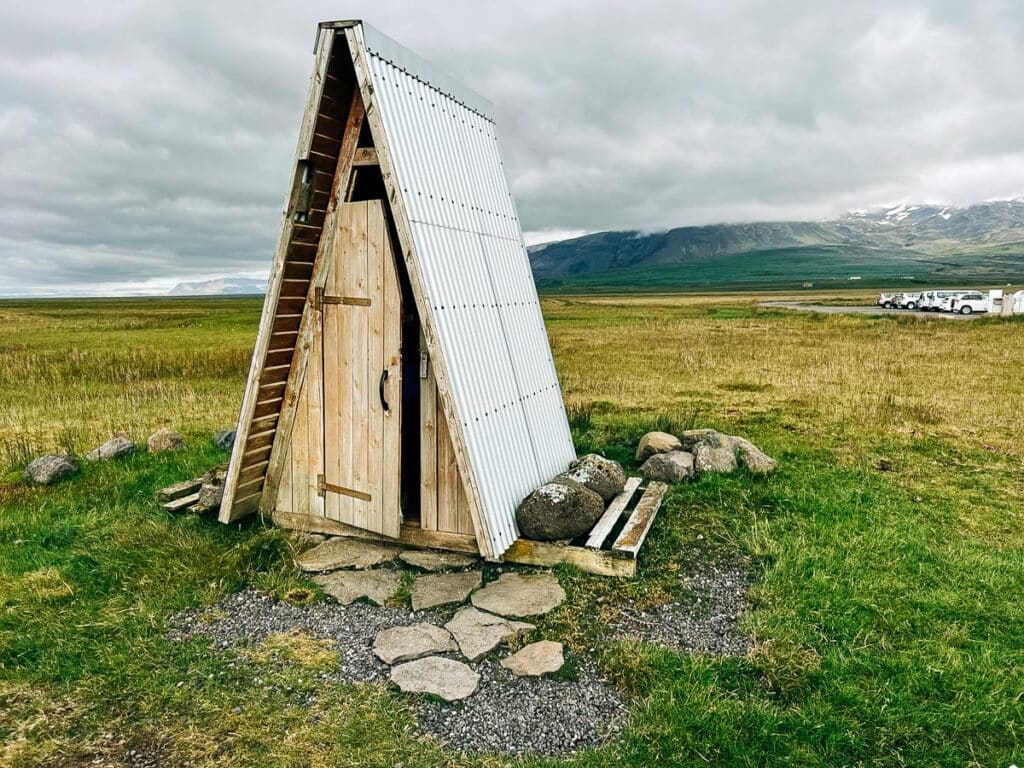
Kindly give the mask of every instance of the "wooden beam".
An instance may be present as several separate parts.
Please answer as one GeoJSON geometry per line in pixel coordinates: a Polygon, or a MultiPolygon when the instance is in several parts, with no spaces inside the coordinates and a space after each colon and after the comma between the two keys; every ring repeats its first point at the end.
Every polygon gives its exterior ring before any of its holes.
{"type": "Polygon", "coordinates": [[[614,552],[621,553],[635,559],[659,510],[664,496],[667,490],[667,485],[661,482],[651,481],[626,524],[612,546],[614,552]]]}
{"type": "Polygon", "coordinates": [[[318,36],[316,51],[316,63],[311,79],[293,166],[293,185],[287,208],[284,212],[255,345],[236,431],[236,438],[226,477],[223,498],[218,518],[224,524],[250,514],[252,505],[248,499],[246,504],[235,505],[239,474],[242,468],[249,430],[259,393],[262,374],[263,360],[268,349],[276,319],[286,257],[293,230],[293,207],[297,198],[299,185],[297,174],[300,163],[308,154],[318,113],[335,36],[335,30],[323,30],[318,36]]]}
{"type": "Polygon", "coordinates": [[[478,554],[477,542],[473,536],[422,530],[418,526],[402,525],[399,539],[390,537],[323,517],[296,514],[275,510],[270,514],[273,523],[282,527],[291,529],[337,536],[344,536],[374,541],[394,543],[417,548],[438,549],[474,554],[478,554]]]}
{"type": "Polygon", "coordinates": [[[376,149],[372,147],[357,148],[353,163],[354,167],[367,167],[379,165],[377,153],[376,149]]]}
{"type": "Polygon", "coordinates": [[[587,572],[602,575],[625,577],[636,576],[636,560],[610,551],[590,549],[582,547],[546,542],[535,541],[519,538],[503,555],[503,561],[539,566],[549,567],[563,563],[572,564],[587,572]]]}
{"type": "Polygon", "coordinates": [[[338,203],[343,201],[348,187],[359,136],[365,116],[359,89],[354,89],[341,145],[323,232],[317,252],[299,327],[296,347],[291,364],[265,482],[263,496],[260,506],[264,512],[269,512],[275,503],[288,446],[291,439],[299,393],[304,382],[316,326],[316,296],[323,291],[329,274],[337,224],[338,203]]]}
{"type": "Polygon", "coordinates": [[[605,540],[622,515],[635,493],[642,480],[638,477],[629,477],[626,482],[622,492],[613,498],[605,512],[592,529],[585,545],[587,548],[600,549],[603,545],[605,540]]]}
{"type": "Polygon", "coordinates": [[[431,306],[427,300],[423,276],[415,250],[408,213],[402,191],[398,186],[389,146],[380,113],[375,104],[373,87],[360,26],[345,28],[347,39],[372,136],[399,241],[436,380],[459,469],[465,483],[470,512],[481,555],[489,559],[496,559],[501,553],[495,552],[487,536],[483,515],[482,496],[474,478],[468,456],[467,440],[452,397],[452,380],[441,350],[431,306]]]}

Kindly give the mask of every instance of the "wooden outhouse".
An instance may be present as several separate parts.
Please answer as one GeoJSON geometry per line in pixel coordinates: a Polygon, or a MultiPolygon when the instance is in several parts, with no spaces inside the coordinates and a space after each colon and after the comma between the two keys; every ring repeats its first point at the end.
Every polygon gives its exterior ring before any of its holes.
{"type": "MultiPolygon", "coordinates": [[[[538,563],[571,559],[552,545],[530,546],[518,538],[514,509],[529,492],[569,467],[576,456],[518,218],[501,162],[489,103],[385,36],[357,20],[319,24],[313,73],[291,181],[219,515],[225,524],[260,510],[281,525],[306,530],[375,537],[538,563]]],[[[621,573],[625,568],[614,562],[595,569],[621,573]]]]}

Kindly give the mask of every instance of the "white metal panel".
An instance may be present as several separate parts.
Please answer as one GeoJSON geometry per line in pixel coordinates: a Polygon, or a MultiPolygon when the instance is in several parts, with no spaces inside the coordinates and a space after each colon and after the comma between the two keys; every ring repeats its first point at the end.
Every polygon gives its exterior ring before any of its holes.
{"type": "Polygon", "coordinates": [[[568,468],[575,455],[549,343],[518,220],[498,150],[496,132],[485,101],[389,39],[363,25],[374,98],[386,135],[397,184],[406,206],[415,251],[451,385],[457,417],[463,428],[472,480],[479,491],[485,534],[495,555],[504,552],[518,536],[514,513],[519,502],[539,485],[568,468]]]}

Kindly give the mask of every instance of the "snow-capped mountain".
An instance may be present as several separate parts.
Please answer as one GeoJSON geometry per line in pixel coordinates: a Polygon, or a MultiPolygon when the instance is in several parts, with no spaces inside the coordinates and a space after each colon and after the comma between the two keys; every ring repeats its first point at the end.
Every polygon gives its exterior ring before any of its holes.
{"type": "Polygon", "coordinates": [[[201,296],[264,294],[268,283],[265,279],[258,279],[243,277],[226,277],[204,281],[186,282],[180,282],[169,291],[168,296],[201,296]]]}

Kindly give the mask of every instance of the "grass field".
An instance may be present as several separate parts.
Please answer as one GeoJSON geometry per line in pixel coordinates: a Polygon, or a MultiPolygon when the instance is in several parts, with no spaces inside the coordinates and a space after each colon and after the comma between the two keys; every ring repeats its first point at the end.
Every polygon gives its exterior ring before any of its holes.
{"type": "MultiPolygon", "coordinates": [[[[629,464],[638,437],[646,430],[712,426],[748,436],[782,461],[772,478],[708,477],[671,491],[634,580],[616,581],[559,569],[570,599],[540,623],[542,632],[594,657],[632,701],[634,714],[620,738],[567,761],[580,766],[715,765],[880,765],[1007,766],[1024,760],[1024,383],[1020,366],[1024,322],[991,318],[962,322],[904,317],[830,316],[756,308],[760,295],[549,297],[543,303],[578,449],[602,451],[629,464]],[[711,552],[744,553],[754,561],[757,580],[743,625],[756,641],[747,658],[716,660],[603,639],[599,630],[624,605],[643,606],[684,594],[677,579],[702,565],[687,554],[698,541],[711,552]]],[[[154,504],[153,490],[225,459],[209,437],[235,419],[259,311],[257,299],[0,302],[0,468],[0,766],[119,764],[134,745],[172,765],[502,765],[502,757],[461,757],[416,736],[406,700],[382,687],[317,682],[315,673],[333,664],[331,652],[317,652],[290,666],[257,651],[239,660],[200,642],[168,642],[164,619],[178,609],[211,602],[249,582],[280,597],[299,582],[290,565],[291,539],[255,523],[230,529],[199,518],[169,516],[154,504]],[[163,423],[189,437],[189,451],[87,467],[80,477],[48,489],[26,489],[17,479],[27,457],[56,447],[83,453],[120,428],[141,439],[163,423]],[[280,684],[271,696],[245,683],[255,672],[280,684]]]]}

